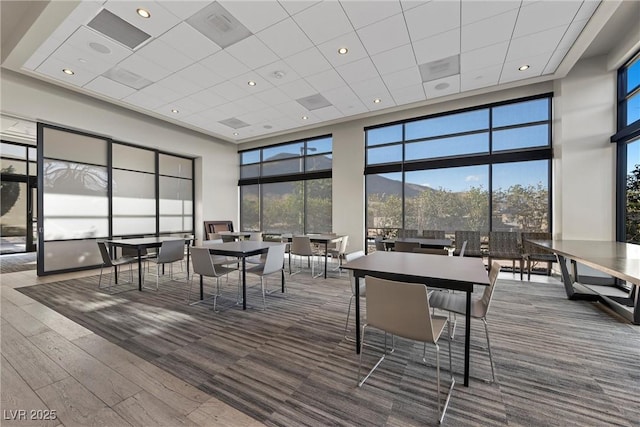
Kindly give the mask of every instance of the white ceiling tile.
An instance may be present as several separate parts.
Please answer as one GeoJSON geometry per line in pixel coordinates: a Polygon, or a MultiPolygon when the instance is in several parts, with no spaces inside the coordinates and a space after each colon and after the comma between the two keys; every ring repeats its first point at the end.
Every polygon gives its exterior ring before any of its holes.
{"type": "Polygon", "coordinates": [[[176,91],[170,88],[163,86],[158,83],[154,83],[140,90],[139,93],[153,97],[161,100],[165,103],[171,102],[181,98],[183,96],[176,91]]]}
{"type": "Polygon", "coordinates": [[[342,112],[332,105],[327,107],[321,108],[313,111],[314,115],[321,120],[331,120],[343,117],[342,112]]]}
{"type": "Polygon", "coordinates": [[[340,87],[345,85],[345,82],[342,78],[334,69],[331,69],[314,75],[306,77],[305,80],[315,88],[318,92],[322,92],[328,90],[340,87]]]}
{"type": "Polygon", "coordinates": [[[419,84],[395,89],[390,91],[395,103],[399,105],[407,104],[417,102],[424,101],[425,99],[424,89],[422,83],[419,84]]]}
{"type": "Polygon", "coordinates": [[[119,63],[118,67],[129,71],[153,81],[157,81],[168,76],[172,72],[163,67],[141,56],[137,53],[134,53],[119,63]]]}
{"type": "Polygon", "coordinates": [[[462,3],[462,24],[463,26],[495,16],[500,15],[505,12],[509,11],[513,11],[520,8],[521,0],[492,0],[472,1],[464,0],[462,3]]]}
{"type": "Polygon", "coordinates": [[[154,1],[139,0],[135,2],[122,1],[116,0],[110,0],[105,4],[105,8],[129,23],[145,32],[153,37],[157,37],[179,23],[180,19],[154,1]],[[144,18],[137,14],[137,8],[143,8],[149,11],[152,16],[149,18],[144,18]]]}
{"type": "Polygon", "coordinates": [[[299,79],[300,77],[288,64],[281,60],[280,60],[255,70],[258,74],[272,85],[275,86],[279,86],[299,79]]]}
{"type": "Polygon", "coordinates": [[[298,118],[304,115],[309,116],[310,112],[304,107],[296,101],[290,101],[277,105],[275,108],[284,114],[297,118],[298,118]]]}
{"type": "Polygon", "coordinates": [[[280,58],[273,52],[259,39],[255,35],[249,37],[226,48],[225,50],[234,57],[252,69],[258,68],[276,61],[280,58]]]}
{"type": "Polygon", "coordinates": [[[383,75],[405,69],[416,65],[416,62],[412,46],[409,44],[372,56],[372,60],[379,73],[383,75]]]}
{"type": "Polygon", "coordinates": [[[217,74],[208,68],[198,63],[194,63],[194,64],[183,69],[176,73],[175,75],[179,76],[202,88],[208,88],[224,81],[225,78],[217,74]]]}
{"type": "Polygon", "coordinates": [[[189,97],[186,97],[172,102],[173,108],[179,110],[181,118],[185,117],[190,114],[198,113],[207,109],[211,106],[195,100],[189,97]]]}
{"type": "Polygon", "coordinates": [[[288,17],[288,14],[277,1],[245,1],[217,0],[220,4],[254,34],[288,17]]]}
{"type": "Polygon", "coordinates": [[[370,111],[374,111],[381,110],[396,106],[395,102],[393,98],[389,92],[387,95],[382,98],[381,97],[381,102],[377,103],[370,102],[367,106],[368,107],[370,111]]]}
{"type": "Polygon", "coordinates": [[[281,58],[285,58],[299,52],[314,46],[310,40],[292,19],[286,19],[271,26],[256,34],[259,39],[277,55],[281,58]]]}
{"type": "Polygon", "coordinates": [[[451,76],[436,80],[423,83],[424,88],[427,99],[431,99],[443,96],[454,94],[460,92],[460,74],[451,76]]]}
{"type": "Polygon", "coordinates": [[[515,9],[487,19],[463,26],[461,33],[461,46],[463,52],[472,50],[510,40],[519,10],[515,9]]]}
{"type": "Polygon", "coordinates": [[[224,115],[222,120],[233,117],[236,117],[244,113],[246,111],[240,106],[233,102],[214,108],[220,111],[224,115]]]}
{"type": "Polygon", "coordinates": [[[337,70],[343,79],[349,84],[355,83],[373,78],[378,77],[378,73],[370,58],[363,58],[363,59],[338,67],[337,70]]]}
{"type": "Polygon", "coordinates": [[[237,106],[244,112],[251,112],[255,111],[262,110],[268,107],[268,105],[260,100],[260,99],[254,96],[247,96],[236,101],[233,103],[237,106]]]}
{"type": "Polygon", "coordinates": [[[201,113],[197,114],[208,121],[206,122],[212,122],[210,121],[217,122],[223,120],[230,117],[227,113],[225,108],[226,104],[220,108],[220,106],[211,108],[203,111],[201,113]]]}
{"type": "Polygon", "coordinates": [[[259,92],[267,90],[273,87],[271,83],[261,76],[254,71],[235,77],[229,80],[231,82],[240,87],[247,88],[247,93],[253,95],[259,92]],[[254,86],[248,85],[249,81],[256,83],[254,86]]]}
{"type": "Polygon", "coordinates": [[[503,63],[505,59],[509,45],[509,42],[496,43],[497,44],[461,53],[460,63],[461,71],[464,72],[471,70],[489,67],[490,66],[503,63]]]}
{"type": "Polygon", "coordinates": [[[512,39],[507,54],[506,61],[525,60],[530,57],[547,52],[551,52],[555,50],[561,40],[566,28],[564,26],[551,29],[526,36],[512,39]]]}
{"type": "Polygon", "coordinates": [[[459,53],[460,41],[460,31],[457,29],[443,33],[413,43],[414,52],[418,65],[441,59],[452,56],[459,53]]]}
{"type": "Polygon", "coordinates": [[[74,47],[67,44],[64,44],[57,49],[50,57],[58,60],[67,64],[67,68],[75,69],[80,68],[99,75],[113,67],[118,61],[112,61],[108,62],[97,56],[97,53],[93,54],[89,52],[82,51],[74,47]]]}
{"type": "Polygon", "coordinates": [[[447,31],[460,27],[460,2],[448,0],[435,0],[409,10],[404,13],[408,30],[412,40],[416,41],[447,31]]]}
{"type": "Polygon", "coordinates": [[[145,109],[153,110],[165,104],[165,102],[161,99],[148,94],[142,93],[139,91],[135,93],[122,99],[123,101],[128,103],[139,107],[145,109]]]}
{"type": "Polygon", "coordinates": [[[168,103],[155,109],[154,111],[159,114],[163,115],[172,120],[182,121],[187,117],[195,113],[194,111],[190,111],[189,109],[185,108],[180,109],[176,107],[175,103],[168,103]]]}
{"type": "Polygon", "coordinates": [[[23,66],[25,68],[33,70],[36,68],[48,57],[63,43],[65,39],[49,38],[42,44],[23,66]]]}
{"type": "Polygon", "coordinates": [[[369,111],[367,107],[362,102],[358,96],[348,87],[333,89],[322,94],[337,108],[346,116],[358,114],[369,111]]]}
{"type": "Polygon", "coordinates": [[[238,99],[251,94],[249,86],[245,84],[241,86],[234,83],[230,81],[226,81],[211,88],[214,92],[227,99],[231,101],[238,99]]]}
{"type": "Polygon", "coordinates": [[[228,79],[238,75],[246,73],[251,70],[246,65],[239,61],[224,50],[222,50],[200,61],[200,63],[216,74],[228,79]]]}
{"type": "Polygon", "coordinates": [[[83,1],[75,7],[68,17],[65,22],[71,23],[77,25],[83,25],[89,22],[103,8],[104,0],[99,0],[95,1],[91,0],[92,1],[83,1]]]}
{"type": "Polygon", "coordinates": [[[37,72],[51,77],[57,80],[76,86],[83,86],[94,78],[98,76],[98,74],[77,67],[73,68],[75,75],[68,75],[62,72],[63,69],[70,67],[69,64],[62,62],[55,58],[50,57],[41,64],[36,70],[37,72]]]}
{"type": "Polygon", "coordinates": [[[530,67],[524,71],[519,71],[518,67],[522,66],[524,61],[520,60],[505,62],[501,75],[499,83],[501,84],[513,81],[525,79],[541,75],[550,59],[553,52],[549,52],[534,56],[527,58],[526,63],[530,67]]]}
{"type": "Polygon", "coordinates": [[[159,1],[160,6],[161,6],[169,11],[169,12],[183,20],[185,20],[205,7],[210,3],[210,1],[182,0],[163,0],[159,1]]]}
{"type": "Polygon", "coordinates": [[[499,80],[502,69],[502,64],[485,68],[467,71],[463,71],[461,75],[460,84],[463,91],[478,89],[479,88],[497,85],[499,80]]]}
{"type": "Polygon", "coordinates": [[[194,61],[198,61],[221,50],[219,46],[186,23],[182,22],[161,36],[159,39],[188,57],[194,61]]]}
{"type": "MultiPolygon", "coordinates": [[[[269,120],[263,116],[262,111],[252,111],[245,114],[239,115],[237,118],[242,121],[253,125],[264,123],[269,120]]],[[[244,130],[247,128],[243,128],[243,132],[244,130]]]]}
{"type": "Polygon", "coordinates": [[[542,74],[547,74],[554,73],[562,61],[569,50],[569,48],[561,48],[563,49],[558,49],[553,53],[544,69],[542,74]]]}
{"type": "Polygon", "coordinates": [[[338,66],[361,59],[367,56],[367,52],[365,49],[358,36],[355,32],[349,32],[319,45],[318,48],[324,56],[334,67],[338,66]],[[344,47],[348,49],[348,54],[339,54],[337,50],[344,47]]]}
{"type": "Polygon", "coordinates": [[[144,58],[169,70],[174,72],[184,68],[192,64],[193,60],[176,49],[159,39],[155,39],[138,50],[136,54],[144,58]]]}
{"type": "Polygon", "coordinates": [[[387,88],[391,91],[409,86],[414,86],[418,85],[421,86],[422,80],[418,67],[413,66],[409,68],[382,76],[384,82],[387,88]]]}
{"type": "Polygon", "coordinates": [[[100,76],[98,76],[83,87],[85,88],[109,97],[116,99],[121,99],[134,93],[136,90],[107,78],[100,76]]]}
{"type": "Polygon", "coordinates": [[[99,33],[85,26],[79,28],[66,40],[64,45],[78,49],[84,55],[89,55],[103,61],[115,64],[124,59],[133,53],[133,51],[119,43],[115,42],[99,33]],[[98,51],[93,48],[97,44],[104,50],[108,50],[107,54],[98,51]]]}
{"type": "Polygon", "coordinates": [[[292,16],[310,7],[319,2],[319,0],[280,0],[279,2],[284,9],[292,16]]]}
{"type": "Polygon", "coordinates": [[[396,15],[402,12],[399,1],[342,1],[341,4],[353,26],[353,27],[357,29],[382,20],[391,16],[396,15]]]}
{"type": "Polygon", "coordinates": [[[263,92],[258,93],[254,96],[267,104],[272,106],[280,104],[291,100],[292,99],[285,94],[279,89],[274,87],[263,92]]]}
{"type": "Polygon", "coordinates": [[[361,28],[357,32],[369,54],[372,55],[401,46],[408,44],[410,41],[403,15],[399,14],[388,18],[384,20],[368,26],[361,28]]]}
{"type": "Polygon", "coordinates": [[[426,2],[423,0],[402,0],[400,1],[403,11],[406,11],[414,8],[424,4],[426,2]]]}
{"type": "Polygon", "coordinates": [[[569,26],[567,30],[563,36],[561,41],[557,47],[561,49],[570,48],[576,40],[584,28],[589,19],[584,19],[582,20],[573,21],[569,26]]]}
{"type": "Polygon", "coordinates": [[[331,65],[324,57],[317,48],[313,47],[304,51],[300,52],[285,59],[285,62],[295,70],[302,78],[332,68],[331,65]]]}
{"type": "Polygon", "coordinates": [[[366,105],[373,102],[373,100],[377,98],[382,100],[390,98],[390,95],[383,81],[380,77],[374,77],[374,78],[361,81],[350,85],[350,86],[353,91],[362,101],[366,105]]]}
{"type": "Polygon", "coordinates": [[[163,87],[174,90],[176,92],[181,95],[181,97],[187,96],[197,92],[203,88],[201,86],[179,74],[173,74],[163,79],[156,83],[163,87]]]}
{"type": "Polygon", "coordinates": [[[204,130],[204,126],[209,124],[211,121],[210,119],[203,116],[199,114],[193,114],[181,120],[187,123],[196,127],[203,128],[204,130]]]}
{"type": "Polygon", "coordinates": [[[317,90],[315,89],[303,79],[299,79],[299,80],[279,86],[282,92],[289,97],[294,100],[315,94],[317,93],[317,90]]]}
{"type": "Polygon", "coordinates": [[[582,2],[581,6],[576,15],[573,20],[589,19],[593,14],[601,2],[600,0],[586,0],[582,2]]]}
{"type": "Polygon", "coordinates": [[[353,31],[353,28],[338,1],[326,1],[314,5],[296,14],[293,18],[309,38],[317,45],[346,33],[353,31]]]}
{"type": "Polygon", "coordinates": [[[524,5],[520,10],[513,35],[514,39],[520,37],[563,25],[568,25],[574,18],[581,4],[579,1],[542,1],[524,5]]]}
{"type": "Polygon", "coordinates": [[[210,88],[205,90],[195,93],[188,97],[188,98],[194,102],[205,104],[209,107],[215,107],[224,104],[228,102],[228,100],[215,92],[213,88],[210,88]]]}

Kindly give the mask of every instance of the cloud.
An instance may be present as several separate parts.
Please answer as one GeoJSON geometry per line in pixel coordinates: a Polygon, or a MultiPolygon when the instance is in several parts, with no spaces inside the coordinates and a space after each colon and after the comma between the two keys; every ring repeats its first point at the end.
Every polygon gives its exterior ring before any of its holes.
{"type": "Polygon", "coordinates": [[[421,186],[425,186],[431,188],[432,188],[432,185],[429,183],[422,183],[421,186]]]}
{"type": "Polygon", "coordinates": [[[480,177],[476,175],[470,175],[465,178],[465,182],[469,182],[473,181],[475,182],[480,181],[480,177]]]}

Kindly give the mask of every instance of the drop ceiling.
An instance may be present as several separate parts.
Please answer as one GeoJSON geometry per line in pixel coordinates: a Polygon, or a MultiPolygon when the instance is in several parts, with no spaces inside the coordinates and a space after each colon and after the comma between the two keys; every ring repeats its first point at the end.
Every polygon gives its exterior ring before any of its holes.
{"type": "Polygon", "coordinates": [[[408,108],[470,91],[492,90],[546,76],[552,78],[601,2],[597,1],[475,1],[469,0],[397,1],[385,0],[371,1],[127,1],[80,1],[75,8],[50,2],[42,16],[61,6],[71,10],[15,70],[224,140],[238,143],[268,136],[384,112],[390,109],[408,108]],[[147,19],[136,13],[140,8],[150,12],[147,19]]]}

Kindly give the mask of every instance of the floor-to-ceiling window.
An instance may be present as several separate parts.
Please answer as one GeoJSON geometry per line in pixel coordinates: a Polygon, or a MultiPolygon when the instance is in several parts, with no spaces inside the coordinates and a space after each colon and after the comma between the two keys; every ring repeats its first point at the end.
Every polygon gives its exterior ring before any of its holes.
{"type": "Polygon", "coordinates": [[[393,235],[397,229],[442,230],[452,236],[455,230],[496,231],[551,231],[550,217],[551,117],[551,95],[546,95],[424,117],[365,129],[366,135],[366,168],[367,235],[371,237],[393,235]]]}
{"type": "Polygon", "coordinates": [[[109,138],[38,123],[40,186],[39,243],[38,275],[92,267],[101,264],[101,258],[95,240],[114,237],[122,238],[176,233],[193,234],[193,159],[116,141],[109,138]]]}
{"type": "Polygon", "coordinates": [[[240,164],[241,230],[261,230],[268,233],[307,233],[332,231],[332,139],[329,135],[240,152],[240,164]]]}
{"type": "Polygon", "coordinates": [[[37,188],[36,175],[36,147],[8,141],[1,141],[0,146],[0,185],[1,191],[0,210],[0,253],[4,254],[11,253],[29,252],[35,250],[35,240],[33,234],[35,229],[34,224],[37,188]]]}

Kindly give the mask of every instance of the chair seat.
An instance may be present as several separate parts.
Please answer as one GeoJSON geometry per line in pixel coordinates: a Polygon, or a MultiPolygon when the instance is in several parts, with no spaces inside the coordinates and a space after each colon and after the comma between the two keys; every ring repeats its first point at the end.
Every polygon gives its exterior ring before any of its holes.
{"type": "Polygon", "coordinates": [[[522,258],[520,253],[508,252],[494,251],[490,251],[489,253],[489,257],[493,258],[508,259],[518,259],[522,258]]]}
{"type": "Polygon", "coordinates": [[[137,257],[123,256],[122,257],[115,259],[111,259],[111,264],[115,266],[124,265],[132,263],[137,262],[137,257]]]}
{"type": "Polygon", "coordinates": [[[434,334],[434,337],[435,341],[438,341],[442,333],[445,329],[447,327],[448,317],[443,316],[439,316],[435,315],[437,316],[432,316],[432,326],[434,334]]]}
{"type": "MultiPolygon", "coordinates": [[[[450,311],[458,314],[465,315],[466,313],[466,294],[441,291],[442,292],[433,292],[429,299],[429,303],[432,308],[435,308],[450,311]]],[[[485,313],[480,298],[472,298],[471,305],[471,316],[477,318],[483,317],[485,313]]]]}
{"type": "Polygon", "coordinates": [[[524,254],[523,257],[530,260],[539,261],[556,262],[556,256],[553,254],[539,254],[535,253],[533,254],[524,254]]]}

